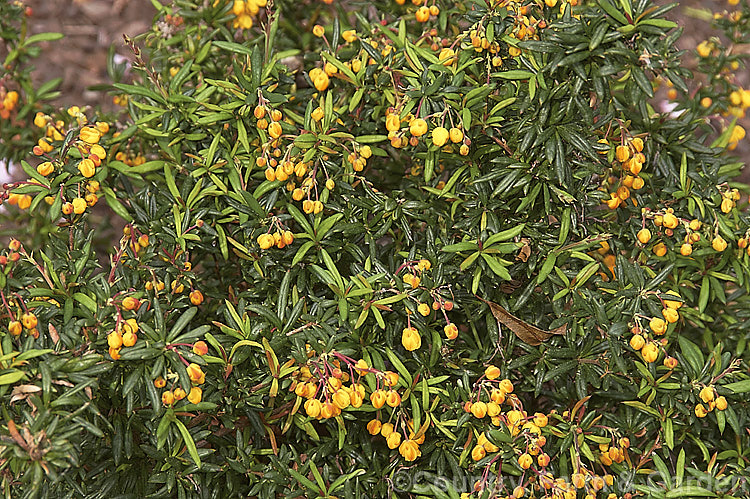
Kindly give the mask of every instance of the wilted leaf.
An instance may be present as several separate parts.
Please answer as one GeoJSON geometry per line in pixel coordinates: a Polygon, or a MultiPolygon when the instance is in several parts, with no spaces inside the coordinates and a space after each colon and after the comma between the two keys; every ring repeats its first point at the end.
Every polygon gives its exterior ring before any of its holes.
{"type": "Polygon", "coordinates": [[[567,324],[550,331],[543,330],[537,327],[527,323],[511,314],[498,304],[479,298],[482,301],[488,304],[493,315],[499,322],[513,331],[519,339],[530,345],[535,346],[540,344],[554,335],[564,335],[567,329],[567,324]]]}
{"type": "Polygon", "coordinates": [[[30,384],[26,384],[22,385],[14,386],[11,396],[10,402],[11,404],[17,401],[22,400],[28,398],[30,394],[38,392],[42,390],[42,388],[38,386],[30,384]]]}

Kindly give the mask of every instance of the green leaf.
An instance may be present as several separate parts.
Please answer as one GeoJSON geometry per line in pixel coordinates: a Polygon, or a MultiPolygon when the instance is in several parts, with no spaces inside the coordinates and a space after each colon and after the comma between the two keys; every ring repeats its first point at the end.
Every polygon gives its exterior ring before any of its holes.
{"type": "Polygon", "coordinates": [[[0,375],[0,386],[13,384],[17,382],[26,377],[26,373],[22,371],[18,370],[14,370],[0,375]]]}
{"type": "Polygon", "coordinates": [[[188,451],[196,466],[199,468],[202,466],[201,460],[199,455],[194,441],[188,430],[185,426],[179,419],[175,419],[174,422],[181,434],[188,451]]]}
{"type": "Polygon", "coordinates": [[[682,354],[690,365],[696,375],[700,374],[705,364],[704,357],[699,347],[684,336],[680,334],[678,340],[682,354]]]}
{"type": "Polygon", "coordinates": [[[474,242],[463,242],[444,246],[440,251],[447,252],[458,252],[463,251],[478,250],[478,245],[474,242]]]}
{"type": "Polygon", "coordinates": [[[524,80],[532,77],[536,74],[530,71],[522,70],[511,70],[509,71],[492,73],[491,77],[498,77],[503,79],[512,80],[524,80]]]}
{"type": "Polygon", "coordinates": [[[666,493],[665,497],[669,499],[673,498],[686,497],[717,497],[717,494],[709,490],[705,489],[701,487],[690,485],[685,485],[670,490],[666,493]]]}
{"type": "Polygon", "coordinates": [[[498,276],[505,280],[511,280],[511,276],[507,269],[501,264],[499,259],[491,256],[485,253],[481,253],[482,258],[483,258],[493,272],[498,276]]]}
{"type": "Polygon", "coordinates": [[[402,378],[407,382],[407,386],[411,386],[413,382],[413,379],[411,375],[399,358],[397,356],[390,348],[386,347],[386,354],[393,365],[402,378]]]}
{"type": "Polygon", "coordinates": [[[36,43],[46,41],[55,41],[63,38],[65,36],[61,33],[53,32],[48,32],[44,33],[33,34],[21,42],[20,47],[24,47],[36,43]]]}
{"type": "Polygon", "coordinates": [[[87,308],[93,313],[96,313],[97,309],[97,305],[95,300],[81,292],[76,292],[78,293],[73,294],[72,298],[80,303],[87,308]]]}
{"type": "MultiPolygon", "coordinates": [[[[524,222],[514,227],[492,235],[484,243],[483,248],[486,248],[498,242],[505,241],[512,239],[517,236],[522,232],[525,227],[524,222]]],[[[442,249],[445,251],[445,248],[442,249]]]]}
{"type": "Polygon", "coordinates": [[[750,392],[750,379],[741,381],[720,385],[722,388],[727,389],[736,394],[750,392]]]}
{"type": "Polygon", "coordinates": [[[176,321],[168,334],[167,341],[172,342],[180,333],[190,322],[194,318],[198,311],[197,307],[191,307],[186,310],[182,314],[176,321]]]}

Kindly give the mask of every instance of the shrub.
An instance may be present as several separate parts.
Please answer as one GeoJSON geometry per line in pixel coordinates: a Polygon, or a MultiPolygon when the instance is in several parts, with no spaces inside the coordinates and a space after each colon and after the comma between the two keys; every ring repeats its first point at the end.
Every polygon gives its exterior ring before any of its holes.
{"type": "MultiPolygon", "coordinates": [[[[128,43],[134,54],[134,80],[113,82],[112,93],[124,111],[110,116],[74,106],[58,110],[40,105],[32,89],[20,89],[27,116],[23,136],[48,137],[3,148],[6,158],[27,157],[20,164],[29,179],[8,184],[4,195],[11,212],[46,231],[35,239],[21,229],[0,256],[2,312],[2,489],[11,496],[88,497],[386,497],[632,497],[740,496],[747,492],[748,416],[747,312],[750,283],[746,186],[733,182],[742,165],[728,153],[744,133],[734,120],[750,103],[727,71],[745,64],[740,56],[705,57],[700,64],[709,84],[698,91],[712,103],[687,98],[689,75],[674,44],[682,31],[663,16],[672,8],[641,1],[458,2],[446,5],[393,3],[343,4],[219,0],[201,4],[178,0],[159,9],[152,31],[128,43]],[[96,214],[102,205],[124,221],[122,236],[110,251],[98,241],[112,221],[96,214]],[[679,107],[665,114],[654,108],[654,90],[662,83],[674,88],[679,107]]],[[[720,20],[740,37],[748,10],[720,20]]]]}

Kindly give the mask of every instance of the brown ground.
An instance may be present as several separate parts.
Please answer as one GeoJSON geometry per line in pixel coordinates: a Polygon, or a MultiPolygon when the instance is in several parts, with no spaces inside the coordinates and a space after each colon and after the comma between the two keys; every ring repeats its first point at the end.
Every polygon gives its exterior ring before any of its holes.
{"type": "MultiPolygon", "coordinates": [[[[35,11],[29,23],[31,33],[50,31],[63,33],[66,37],[61,40],[47,44],[41,57],[37,62],[36,78],[41,82],[58,76],[63,76],[62,94],[58,101],[60,105],[103,104],[110,105],[110,98],[101,92],[86,89],[93,85],[107,83],[106,60],[108,49],[114,43],[118,54],[130,58],[129,50],[123,46],[123,34],[133,36],[150,29],[155,10],[149,0],[24,0],[35,11]]],[[[680,48],[693,49],[699,42],[715,34],[707,22],[698,19],[691,13],[690,8],[720,11],[729,7],[725,0],[686,0],[676,9],[669,16],[687,29],[679,42],[680,48]]],[[[750,133],[737,150],[742,159],[750,164],[750,133]]],[[[750,72],[746,70],[737,77],[745,87],[750,86],[750,72]]],[[[690,67],[695,63],[688,54],[685,63],[690,67]]],[[[742,177],[750,182],[750,167],[742,177]]],[[[745,127],[750,131],[749,120],[745,120],[745,127]]],[[[661,5],[666,0],[657,0],[661,5]]]]}
{"type": "Polygon", "coordinates": [[[107,54],[110,46],[115,43],[117,53],[130,58],[130,53],[123,45],[123,34],[134,36],[150,29],[152,18],[157,12],[149,0],[27,0],[23,2],[34,10],[29,22],[30,33],[47,32],[59,32],[65,35],[63,39],[45,44],[42,56],[36,62],[35,78],[40,82],[59,76],[64,77],[60,89],[62,94],[58,101],[61,105],[94,105],[105,103],[109,104],[111,98],[102,92],[87,90],[92,85],[110,83],[106,69],[107,54]]]}

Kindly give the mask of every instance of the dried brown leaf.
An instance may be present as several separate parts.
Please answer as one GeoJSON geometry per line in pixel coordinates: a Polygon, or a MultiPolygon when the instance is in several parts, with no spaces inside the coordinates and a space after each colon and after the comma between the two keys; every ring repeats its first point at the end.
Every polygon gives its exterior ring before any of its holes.
{"type": "Polygon", "coordinates": [[[30,394],[38,392],[42,390],[41,387],[35,385],[29,384],[22,385],[14,386],[11,396],[10,402],[11,404],[17,401],[27,398],[30,394]]]}
{"type": "Polygon", "coordinates": [[[497,321],[511,330],[520,339],[529,345],[536,346],[547,340],[554,335],[564,335],[567,329],[567,324],[550,331],[543,330],[520,319],[512,315],[505,309],[496,303],[479,298],[479,299],[488,304],[493,315],[497,321]]]}

